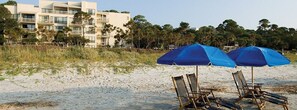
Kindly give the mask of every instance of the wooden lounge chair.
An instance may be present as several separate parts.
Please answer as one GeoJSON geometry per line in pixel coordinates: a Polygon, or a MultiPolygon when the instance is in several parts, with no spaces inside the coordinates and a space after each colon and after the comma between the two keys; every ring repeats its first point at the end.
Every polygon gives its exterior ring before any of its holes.
{"type": "Polygon", "coordinates": [[[287,98],[283,96],[275,94],[276,93],[271,93],[264,91],[261,90],[261,85],[259,84],[254,85],[256,86],[250,86],[246,81],[241,71],[236,71],[238,72],[232,73],[233,77],[234,80],[239,94],[239,97],[237,101],[241,101],[244,98],[252,98],[253,100],[256,104],[260,110],[262,110],[265,106],[265,101],[275,104],[280,105],[282,105],[285,110],[288,110],[288,105],[287,107],[288,101],[287,103],[287,98]]]}
{"type": "Polygon", "coordinates": [[[260,94],[265,94],[265,96],[267,96],[278,99],[282,100],[286,102],[288,102],[288,98],[284,96],[278,94],[265,91],[262,90],[262,87],[263,83],[254,83],[254,87],[252,84],[253,83],[247,83],[247,82],[242,72],[243,71],[238,71],[238,75],[239,77],[242,81],[243,85],[247,86],[247,87],[256,89],[258,90],[260,94]]]}
{"type": "Polygon", "coordinates": [[[209,98],[207,99],[214,100],[216,99],[214,94],[213,91],[215,89],[209,88],[200,88],[199,83],[198,85],[197,79],[195,74],[186,74],[190,89],[192,93],[202,93],[207,95],[207,96],[211,95],[211,97],[207,97],[209,98]]]}
{"type": "Polygon", "coordinates": [[[183,76],[175,76],[177,77],[172,77],[173,83],[174,86],[176,91],[178,100],[179,100],[179,105],[180,103],[179,109],[193,108],[198,109],[200,107],[205,107],[206,105],[206,103],[204,99],[205,96],[203,94],[193,93],[190,94],[187,89],[185,82],[183,78],[183,76]],[[200,98],[204,101],[200,103],[199,102],[198,104],[197,99],[201,99],[200,98]]]}
{"type": "Polygon", "coordinates": [[[195,74],[186,74],[190,89],[192,93],[201,93],[207,96],[207,99],[211,99],[210,100],[215,102],[219,108],[219,106],[221,106],[234,110],[240,110],[242,109],[241,106],[238,105],[232,102],[224,100],[225,99],[215,97],[214,93],[212,92],[216,89],[208,88],[200,88],[199,83],[198,85],[197,79],[195,74]]]}

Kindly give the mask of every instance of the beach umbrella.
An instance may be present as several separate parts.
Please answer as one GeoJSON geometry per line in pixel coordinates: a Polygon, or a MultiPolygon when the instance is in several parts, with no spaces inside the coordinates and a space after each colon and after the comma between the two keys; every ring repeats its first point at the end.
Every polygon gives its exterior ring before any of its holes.
{"type": "Polygon", "coordinates": [[[268,65],[269,66],[277,66],[281,65],[290,64],[290,62],[287,58],[276,51],[268,48],[253,46],[248,46],[250,47],[245,47],[234,50],[228,53],[228,56],[235,61],[236,65],[239,66],[251,66],[252,78],[252,84],[254,87],[254,78],[253,73],[254,75],[253,68],[254,67],[259,67],[268,65]]]}
{"type": "Polygon", "coordinates": [[[198,44],[196,42],[196,44],[185,46],[172,50],[160,57],[157,61],[158,64],[175,65],[186,65],[190,66],[191,65],[195,65],[196,67],[196,72],[197,82],[198,80],[198,66],[201,65],[211,65],[218,66],[231,67],[235,67],[236,65],[234,61],[231,58],[227,57],[229,56],[219,49],[215,47],[198,44]]]}

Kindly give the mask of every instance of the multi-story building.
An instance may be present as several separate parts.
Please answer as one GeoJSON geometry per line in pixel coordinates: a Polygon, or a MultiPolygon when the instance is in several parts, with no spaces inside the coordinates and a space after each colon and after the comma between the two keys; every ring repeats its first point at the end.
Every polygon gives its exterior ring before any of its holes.
{"type": "MultiPolygon", "coordinates": [[[[49,0],[39,0],[39,6],[35,6],[30,4],[24,4],[18,3],[16,6],[6,5],[5,6],[13,15],[14,18],[18,20],[21,25],[21,27],[29,32],[34,33],[37,28],[41,26],[49,30],[60,31],[67,27],[69,27],[73,30],[69,33],[73,35],[79,35],[83,36],[91,41],[85,46],[89,47],[106,46],[106,45],[113,46],[115,41],[114,36],[116,33],[114,32],[102,34],[102,30],[106,24],[110,24],[123,29],[126,30],[126,29],[123,25],[127,23],[130,19],[130,14],[125,13],[121,13],[103,12],[97,11],[97,2],[88,2],[84,1],[78,2],[64,2],[49,0]],[[76,24],[72,23],[75,12],[76,13],[80,11],[86,12],[90,14],[92,19],[87,22],[89,23],[83,24],[76,24]]],[[[41,38],[38,35],[37,38],[41,38]]]]}
{"type": "MultiPolygon", "coordinates": [[[[119,28],[124,30],[124,31],[128,29],[125,26],[124,28],[124,24],[128,23],[130,19],[130,15],[129,13],[125,13],[107,12],[102,12],[98,11],[97,14],[97,20],[98,22],[96,27],[99,27],[97,28],[98,30],[96,31],[100,31],[104,28],[105,24],[110,24],[115,28],[119,28]]],[[[104,45],[114,46],[116,39],[113,37],[118,33],[115,30],[109,33],[98,33],[97,38],[100,39],[98,43],[97,41],[98,45],[106,46],[104,45]]]]}

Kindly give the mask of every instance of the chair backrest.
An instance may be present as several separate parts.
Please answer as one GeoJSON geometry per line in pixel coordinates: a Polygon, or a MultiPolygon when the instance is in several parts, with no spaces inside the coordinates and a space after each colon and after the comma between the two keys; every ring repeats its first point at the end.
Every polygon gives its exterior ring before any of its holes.
{"type": "Polygon", "coordinates": [[[177,94],[178,99],[180,103],[180,105],[184,106],[183,105],[183,104],[188,102],[189,100],[188,90],[187,90],[185,82],[183,78],[183,76],[175,76],[177,77],[172,77],[173,83],[174,86],[177,94]]]}
{"type": "Polygon", "coordinates": [[[240,71],[242,70],[238,71],[238,75],[241,80],[244,87],[248,87],[247,81],[246,80],[244,76],[242,71],[240,71]]]}
{"type": "Polygon", "coordinates": [[[246,95],[247,94],[246,87],[247,89],[247,85],[245,79],[242,78],[244,78],[241,71],[236,71],[238,72],[232,73],[234,81],[238,90],[240,97],[242,97],[246,95]]]}
{"type": "Polygon", "coordinates": [[[200,89],[199,88],[197,84],[197,79],[195,75],[196,74],[186,74],[188,82],[189,82],[189,86],[192,92],[199,92],[200,89]]]}

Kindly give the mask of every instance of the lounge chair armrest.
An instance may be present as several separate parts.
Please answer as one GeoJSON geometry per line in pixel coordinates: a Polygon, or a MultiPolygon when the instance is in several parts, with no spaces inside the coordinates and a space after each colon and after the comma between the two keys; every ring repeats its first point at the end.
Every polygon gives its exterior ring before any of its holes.
{"type": "Polygon", "coordinates": [[[277,99],[281,99],[286,101],[289,99],[286,97],[275,93],[271,93],[266,91],[262,91],[262,92],[264,95],[272,97],[277,99]]]}
{"type": "Polygon", "coordinates": [[[254,92],[261,92],[259,90],[255,89],[247,88],[249,89],[244,89],[246,90],[254,92]]]}
{"type": "Polygon", "coordinates": [[[191,92],[188,94],[195,95],[208,95],[208,94],[203,92],[203,93],[198,92],[200,93],[196,92],[191,92]]]}
{"type": "Polygon", "coordinates": [[[263,85],[257,85],[251,86],[253,85],[247,85],[248,87],[255,88],[260,88],[261,90],[262,86],[263,85]]]}
{"type": "MultiPolygon", "coordinates": [[[[264,83],[254,83],[254,85],[260,86],[264,85],[264,83]]],[[[246,84],[251,85],[253,84],[249,82],[246,84]]]]}

